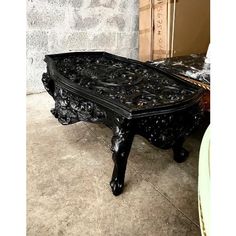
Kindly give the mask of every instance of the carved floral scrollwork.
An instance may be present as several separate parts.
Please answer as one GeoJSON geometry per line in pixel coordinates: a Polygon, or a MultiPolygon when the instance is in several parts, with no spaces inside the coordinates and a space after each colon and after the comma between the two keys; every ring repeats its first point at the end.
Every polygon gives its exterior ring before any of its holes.
{"type": "Polygon", "coordinates": [[[48,93],[52,96],[54,96],[55,85],[54,82],[50,77],[48,73],[43,73],[42,77],[42,81],[45,88],[48,93]]]}
{"type": "Polygon", "coordinates": [[[132,121],[119,116],[113,118],[113,136],[111,142],[112,143],[111,150],[113,153],[112,158],[114,162],[114,167],[112,177],[110,184],[113,194],[117,196],[118,195],[122,192],[124,186],[124,182],[126,166],[128,157],[132,143],[134,135],[134,133],[132,127],[132,121]]]}
{"type": "Polygon", "coordinates": [[[69,92],[64,89],[57,87],[52,79],[48,73],[44,73],[42,77],[42,81],[47,92],[54,98],[55,102],[55,107],[51,111],[54,116],[58,119],[60,123],[65,125],[68,124],[72,124],[79,121],[100,122],[106,118],[106,112],[100,108],[94,103],[78,96],[74,96],[73,94],[69,92]]]}
{"type": "Polygon", "coordinates": [[[183,84],[178,82],[177,80],[163,74],[152,68],[140,64],[117,60],[108,56],[85,55],[87,56],[79,55],[72,55],[65,58],[63,57],[54,58],[57,70],[68,79],[81,87],[93,92],[95,92],[100,96],[113,101],[120,103],[130,109],[136,109],[140,110],[157,107],[161,105],[173,104],[190,98],[197,92],[196,90],[183,84]]]}
{"type": "Polygon", "coordinates": [[[60,123],[65,124],[72,124],[79,121],[98,122],[102,122],[106,117],[106,112],[98,107],[96,104],[83,98],[81,98],[72,94],[64,89],[60,88],[56,88],[55,92],[54,93],[55,104],[55,108],[51,111],[54,115],[58,119],[60,123]]]}
{"type": "Polygon", "coordinates": [[[48,73],[44,73],[42,77],[42,81],[47,92],[54,98],[55,102],[55,107],[51,111],[54,116],[58,119],[60,123],[64,124],[72,124],[79,121],[100,122],[106,118],[106,112],[100,108],[94,103],[78,96],[75,96],[71,93],[62,88],[56,87],[55,83],[48,73]]]}
{"type": "Polygon", "coordinates": [[[135,125],[137,132],[138,133],[147,138],[150,142],[156,146],[164,149],[169,148],[174,146],[177,141],[184,137],[189,135],[193,130],[194,128],[198,126],[203,115],[203,111],[201,107],[197,105],[195,105],[183,111],[178,111],[166,114],[151,116],[139,119],[136,120],[135,125]]]}

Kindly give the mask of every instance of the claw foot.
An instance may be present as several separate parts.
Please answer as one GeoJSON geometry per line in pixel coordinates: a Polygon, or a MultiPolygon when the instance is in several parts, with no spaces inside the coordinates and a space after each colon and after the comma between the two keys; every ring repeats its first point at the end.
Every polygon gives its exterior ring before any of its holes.
{"type": "Polygon", "coordinates": [[[187,158],[189,154],[189,153],[186,149],[183,148],[179,149],[180,150],[174,152],[174,160],[179,163],[184,162],[187,158]]]}
{"type": "Polygon", "coordinates": [[[113,195],[117,196],[121,194],[123,191],[124,184],[123,183],[119,183],[119,180],[117,179],[113,179],[115,180],[111,180],[110,184],[112,191],[113,195]]]}

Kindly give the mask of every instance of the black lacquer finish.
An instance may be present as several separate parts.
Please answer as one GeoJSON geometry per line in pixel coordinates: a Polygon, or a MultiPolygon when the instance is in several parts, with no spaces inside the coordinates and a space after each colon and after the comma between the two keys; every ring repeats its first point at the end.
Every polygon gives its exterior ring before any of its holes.
{"type": "Polygon", "coordinates": [[[114,162],[114,168],[110,184],[114,195],[119,195],[123,190],[127,161],[134,135],[139,134],[145,137],[154,145],[164,149],[173,148],[174,160],[181,162],[186,159],[188,152],[182,147],[185,136],[189,135],[194,128],[198,125],[202,114],[201,102],[200,101],[202,90],[190,84],[143,63],[102,52],[81,52],[79,53],[72,53],[48,55],[44,58],[47,64],[47,73],[44,73],[42,80],[47,92],[55,99],[55,106],[52,110],[53,115],[63,124],[70,124],[81,121],[105,123],[104,124],[113,129],[113,136],[111,142],[112,157],[114,162]]]}

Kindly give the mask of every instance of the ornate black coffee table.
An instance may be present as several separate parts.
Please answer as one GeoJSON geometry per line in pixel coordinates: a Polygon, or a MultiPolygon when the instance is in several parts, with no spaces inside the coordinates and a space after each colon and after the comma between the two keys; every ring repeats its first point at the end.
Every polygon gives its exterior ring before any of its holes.
{"type": "Polygon", "coordinates": [[[127,161],[134,135],[139,134],[146,138],[153,144],[158,147],[165,149],[172,148],[174,155],[174,161],[181,162],[186,159],[188,152],[182,147],[185,136],[189,135],[194,128],[199,124],[202,113],[201,100],[202,89],[178,78],[161,71],[155,67],[133,60],[116,56],[103,52],[76,52],[62,54],[46,55],[45,60],[47,64],[47,73],[44,73],[42,80],[47,92],[55,99],[55,108],[51,110],[52,114],[64,125],[71,124],[79,121],[96,122],[101,122],[113,129],[113,136],[111,140],[112,144],[111,149],[113,153],[114,168],[110,185],[114,195],[118,195],[123,191],[125,173],[127,161]]]}

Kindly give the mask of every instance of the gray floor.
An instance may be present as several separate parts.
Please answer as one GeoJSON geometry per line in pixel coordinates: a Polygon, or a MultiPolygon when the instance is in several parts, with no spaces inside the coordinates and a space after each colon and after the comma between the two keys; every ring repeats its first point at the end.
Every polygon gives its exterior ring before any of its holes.
{"type": "Polygon", "coordinates": [[[102,125],[81,122],[67,126],[62,126],[49,112],[53,105],[53,100],[47,93],[27,96],[27,204],[27,224],[29,236],[81,236],[85,235],[100,236],[115,235],[120,236],[147,236],[169,236],[200,235],[198,216],[197,197],[198,153],[202,135],[202,131],[194,134],[186,141],[185,146],[191,153],[187,161],[180,164],[173,161],[171,150],[164,151],[153,146],[140,136],[135,137],[128,163],[126,174],[126,186],[123,194],[117,197],[113,196],[110,190],[109,183],[113,167],[110,149],[111,130],[102,125]]]}

